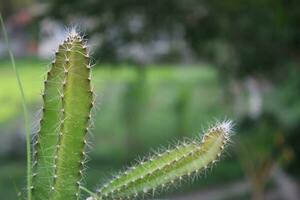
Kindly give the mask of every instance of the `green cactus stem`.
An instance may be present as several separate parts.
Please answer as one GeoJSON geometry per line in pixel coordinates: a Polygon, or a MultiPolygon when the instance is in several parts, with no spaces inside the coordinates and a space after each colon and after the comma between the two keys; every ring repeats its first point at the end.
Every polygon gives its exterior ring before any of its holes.
{"type": "Polygon", "coordinates": [[[34,158],[33,165],[33,182],[31,187],[34,199],[46,199],[49,195],[52,179],[54,171],[53,169],[55,150],[55,145],[57,144],[59,131],[59,126],[61,122],[61,111],[62,107],[61,103],[62,83],[64,79],[65,50],[65,46],[60,45],[55,58],[50,69],[47,74],[47,78],[44,82],[44,93],[42,94],[43,100],[42,117],[40,121],[40,129],[37,134],[35,139],[34,146],[35,151],[33,157],[34,158]]]}
{"type": "Polygon", "coordinates": [[[56,146],[56,153],[54,158],[55,162],[53,166],[54,170],[53,185],[51,188],[51,199],[57,200],[74,199],[78,199],[80,195],[79,190],[85,156],[84,148],[86,143],[85,137],[88,132],[89,122],[91,118],[91,110],[93,106],[93,93],[91,89],[91,85],[89,58],[87,50],[80,36],[76,32],[72,32],[65,43],[66,54],[65,59],[65,79],[63,82],[62,107],[63,119],[62,119],[58,142],[56,146]]]}
{"type": "Polygon", "coordinates": [[[91,110],[93,106],[93,93],[91,89],[91,77],[90,72],[89,57],[86,46],[81,36],[74,31],[71,31],[67,38],[56,53],[56,57],[48,74],[45,83],[45,91],[43,95],[44,102],[43,111],[43,116],[40,128],[35,145],[36,149],[35,154],[33,181],[32,189],[33,193],[33,199],[37,200],[44,199],[63,200],[68,199],[78,199],[80,195],[79,189],[85,157],[84,149],[86,142],[85,138],[89,128],[89,123],[91,116],[91,110]]]}
{"type": "Polygon", "coordinates": [[[181,181],[184,179],[198,174],[202,171],[208,168],[218,161],[224,149],[230,138],[232,130],[232,124],[229,120],[221,123],[217,123],[214,127],[210,128],[203,136],[201,140],[196,139],[191,141],[185,142],[172,149],[169,149],[152,157],[147,161],[138,163],[138,165],[131,168],[113,179],[108,183],[104,185],[97,191],[98,199],[104,200],[109,199],[132,199],[144,197],[148,195],[154,196],[159,191],[163,190],[169,186],[181,181]]]}

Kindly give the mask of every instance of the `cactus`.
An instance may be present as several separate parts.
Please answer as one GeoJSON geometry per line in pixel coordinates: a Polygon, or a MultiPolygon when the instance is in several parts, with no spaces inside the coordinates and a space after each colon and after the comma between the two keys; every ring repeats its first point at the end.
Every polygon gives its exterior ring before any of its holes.
{"type": "MultiPolygon", "coordinates": [[[[38,200],[42,199],[59,200],[80,199],[80,189],[92,195],[88,200],[95,199],[103,200],[112,199],[133,199],[149,195],[154,196],[156,192],[193,175],[197,175],[217,162],[229,140],[232,132],[232,121],[218,123],[204,134],[201,140],[197,139],[191,141],[183,142],[172,149],[168,149],[149,158],[146,162],[142,161],[113,179],[94,193],[80,185],[85,157],[86,134],[89,130],[89,122],[91,118],[91,110],[94,104],[93,95],[91,88],[91,80],[89,58],[86,46],[82,38],[76,31],[72,30],[65,41],[60,45],[55,58],[44,82],[45,90],[43,94],[43,116],[40,122],[40,129],[36,136],[34,144],[35,150],[33,156],[35,161],[31,163],[29,131],[27,129],[27,176],[27,200],[33,199],[38,200]]],[[[14,62],[13,53],[9,50],[10,57],[14,68],[22,96],[25,121],[27,121],[27,112],[22,85],[14,62]]],[[[0,20],[7,45],[8,41],[2,18],[0,13],[0,20]]]]}
{"type": "Polygon", "coordinates": [[[170,184],[174,184],[176,181],[180,181],[184,179],[184,177],[190,177],[192,174],[197,175],[203,170],[205,170],[213,164],[217,162],[230,137],[232,126],[231,121],[226,121],[221,123],[217,123],[214,127],[210,128],[203,136],[201,140],[195,140],[184,142],[180,145],[177,145],[175,148],[166,150],[165,152],[159,153],[154,156],[149,158],[147,162],[140,162],[138,165],[131,168],[115,178],[98,190],[98,198],[102,200],[111,199],[133,199],[141,196],[144,197],[148,195],[153,196],[156,192],[165,188],[170,184]]]}
{"type": "Polygon", "coordinates": [[[33,164],[34,168],[32,189],[33,199],[75,199],[79,197],[79,187],[82,174],[82,169],[84,162],[84,147],[86,143],[85,136],[88,131],[89,121],[91,117],[90,113],[93,103],[93,95],[90,84],[90,71],[89,58],[86,46],[80,36],[74,31],[72,31],[56,53],[56,57],[52,64],[52,67],[47,74],[47,78],[45,82],[45,91],[43,95],[44,104],[43,109],[43,117],[40,123],[40,129],[36,138],[34,156],[35,160],[33,164]]]}
{"type": "Polygon", "coordinates": [[[147,161],[140,162],[102,186],[96,193],[92,193],[81,185],[81,180],[83,173],[83,166],[85,162],[85,157],[86,135],[89,130],[89,125],[91,118],[91,110],[94,104],[93,93],[91,87],[91,79],[89,57],[85,43],[82,38],[77,32],[73,30],[59,47],[44,84],[45,89],[43,95],[43,112],[39,130],[34,141],[34,147],[32,177],[32,184],[30,188],[28,200],[31,200],[30,195],[35,200],[41,200],[45,199],[56,200],[62,200],[81,199],[80,191],[82,190],[93,195],[88,199],[97,199],[101,200],[114,199],[132,199],[149,196],[153,196],[167,187],[193,175],[197,175],[211,166],[218,161],[224,148],[228,143],[232,130],[232,125],[231,121],[220,122],[206,131],[202,138],[198,138],[183,142],[171,149],[167,149],[150,157],[147,161]]]}

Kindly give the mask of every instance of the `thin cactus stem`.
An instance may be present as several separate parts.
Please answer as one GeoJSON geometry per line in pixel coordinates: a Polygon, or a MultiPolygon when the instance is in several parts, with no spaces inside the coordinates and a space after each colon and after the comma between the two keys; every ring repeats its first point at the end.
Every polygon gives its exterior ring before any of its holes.
{"type": "Polygon", "coordinates": [[[158,154],[150,158],[148,161],[139,163],[137,166],[133,167],[119,176],[112,180],[97,191],[98,199],[104,200],[109,199],[133,199],[143,196],[150,195],[154,196],[157,191],[162,190],[168,186],[173,184],[176,182],[181,181],[186,177],[199,174],[202,171],[208,168],[218,161],[230,137],[232,127],[232,123],[229,121],[218,123],[204,134],[201,140],[195,140],[189,141],[177,146],[171,150],[167,150],[163,153],[158,154]]]}

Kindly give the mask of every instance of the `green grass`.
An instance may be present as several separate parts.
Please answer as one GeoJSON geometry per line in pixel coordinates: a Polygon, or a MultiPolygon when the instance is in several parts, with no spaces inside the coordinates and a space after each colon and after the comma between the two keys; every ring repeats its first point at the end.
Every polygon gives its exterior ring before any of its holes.
{"type": "Polygon", "coordinates": [[[30,124],[30,119],[28,113],[28,109],[24,92],[23,86],[18,69],[16,66],[15,62],[14,55],[10,46],[10,42],[8,37],[7,34],[6,28],[2,17],[2,14],[0,12],[0,17],[1,25],[3,32],[4,38],[10,59],[12,68],[15,74],[16,80],[17,80],[18,88],[21,97],[21,101],[23,112],[24,127],[26,139],[26,148],[27,168],[27,200],[31,200],[31,192],[30,188],[31,184],[31,146],[30,139],[31,141],[30,134],[30,127],[29,122],[30,124]]]}
{"type": "MultiPolygon", "coordinates": [[[[16,116],[20,111],[21,101],[21,97],[18,88],[14,73],[10,66],[11,64],[8,62],[0,62],[0,78],[1,76],[0,82],[1,86],[0,87],[0,100],[2,107],[0,111],[0,124],[16,116]]],[[[25,97],[30,105],[31,104],[38,102],[39,94],[41,92],[42,80],[43,79],[42,75],[45,68],[41,68],[41,66],[39,66],[39,62],[16,62],[17,66],[19,66],[19,73],[21,77],[23,84],[25,92],[25,97]]]]}
{"type": "MultiPolygon", "coordinates": [[[[179,87],[184,84],[196,89],[198,88],[202,90],[207,88],[208,85],[215,88],[212,90],[205,90],[205,93],[218,93],[216,86],[217,83],[215,70],[204,66],[187,68],[183,66],[179,66],[175,69],[166,67],[165,69],[157,66],[148,70],[147,82],[149,85],[150,92],[158,93],[171,88],[175,90],[179,87]]],[[[15,75],[10,66],[10,61],[0,61],[0,102],[2,106],[0,110],[0,124],[5,122],[15,117],[20,111],[21,100],[15,79],[15,75]]],[[[33,60],[22,60],[16,62],[24,87],[25,93],[25,97],[30,105],[40,103],[41,99],[42,86],[47,66],[47,61],[33,60]]],[[[96,67],[93,71],[94,83],[99,95],[103,96],[103,91],[118,90],[116,95],[121,94],[122,87],[128,82],[136,78],[135,70],[129,66],[123,66],[116,69],[109,65],[101,65],[96,67]]],[[[174,95],[174,91],[171,90],[169,95],[174,95]]],[[[204,101],[201,97],[198,101],[204,101]]],[[[167,98],[172,101],[171,96],[167,98]]],[[[161,98],[158,100],[167,100],[161,98]]]]}

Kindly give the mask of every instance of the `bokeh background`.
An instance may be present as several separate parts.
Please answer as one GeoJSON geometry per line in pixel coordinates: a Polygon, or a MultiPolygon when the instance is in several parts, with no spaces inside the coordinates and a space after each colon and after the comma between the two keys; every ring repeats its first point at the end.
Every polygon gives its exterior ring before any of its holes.
{"type": "MultiPolygon", "coordinates": [[[[172,144],[185,137],[197,137],[203,128],[207,127],[216,120],[231,119],[235,122],[235,135],[231,146],[219,165],[196,180],[190,181],[177,189],[168,191],[161,196],[168,199],[239,200],[249,199],[258,200],[299,200],[300,182],[300,34],[300,3],[296,0],[232,0],[228,1],[210,0],[81,0],[48,1],[44,0],[0,0],[0,8],[24,86],[27,103],[30,113],[32,135],[37,130],[41,105],[42,81],[54,50],[65,35],[69,27],[76,26],[89,40],[89,44],[95,65],[93,69],[93,81],[97,96],[93,133],[90,137],[91,144],[90,161],[87,166],[86,185],[91,189],[131,163],[139,156],[147,155],[149,151],[172,144]]],[[[24,126],[21,109],[21,100],[3,36],[0,36],[0,197],[5,200],[16,199],[25,191],[25,169],[26,163],[24,126]]]]}

